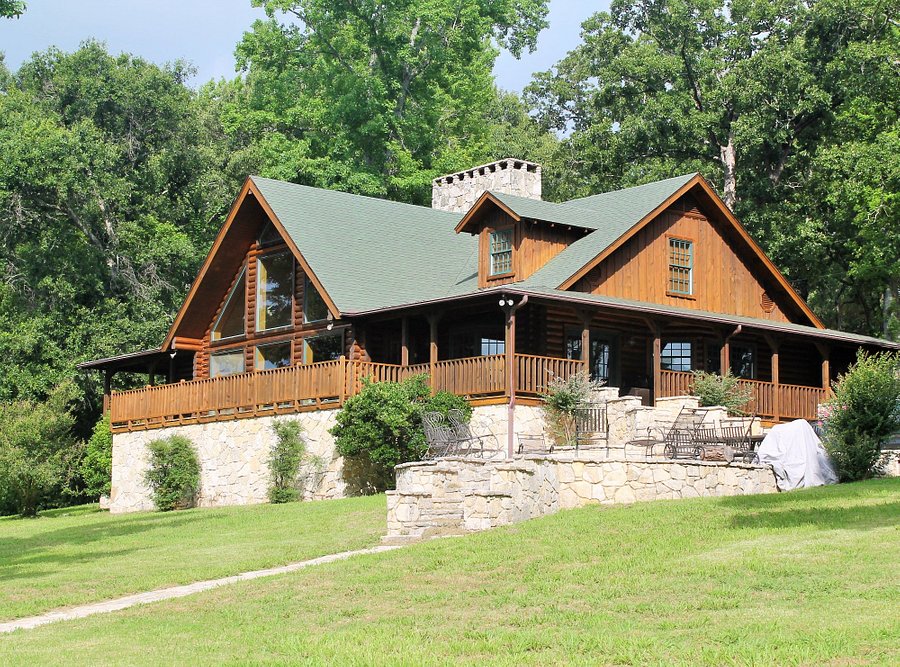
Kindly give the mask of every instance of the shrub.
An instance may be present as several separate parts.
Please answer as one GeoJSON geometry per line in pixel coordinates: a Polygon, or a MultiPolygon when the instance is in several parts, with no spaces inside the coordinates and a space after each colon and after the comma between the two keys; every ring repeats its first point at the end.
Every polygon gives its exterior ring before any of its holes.
{"type": "Polygon", "coordinates": [[[335,437],[336,449],[343,457],[367,459],[371,465],[363,465],[360,461],[350,466],[354,469],[365,470],[374,478],[367,481],[354,481],[353,486],[359,489],[382,490],[393,486],[392,469],[398,464],[422,459],[427,448],[421,421],[422,412],[437,411],[443,414],[454,408],[461,409],[468,419],[472,410],[463,398],[442,391],[432,397],[426,375],[417,375],[397,383],[385,382],[376,384],[365,379],[361,391],[346,402],[336,419],[337,423],[330,431],[335,437]]]}
{"type": "Polygon", "coordinates": [[[146,480],[151,489],[154,503],[159,511],[166,511],[190,507],[194,505],[200,486],[200,467],[194,447],[188,438],[178,435],[174,435],[168,438],[152,440],[147,446],[151,456],[150,467],[146,474],[146,480]]]}
{"type": "Polygon", "coordinates": [[[701,371],[693,371],[693,395],[699,397],[701,406],[720,406],[725,407],[730,415],[742,415],[746,414],[741,408],[749,401],[752,395],[751,390],[742,388],[739,384],[740,378],[736,377],[729,370],[723,375],[701,371]]]}
{"type": "Polygon", "coordinates": [[[273,427],[276,439],[271,449],[269,461],[270,479],[269,498],[272,503],[284,503],[296,501],[300,495],[298,487],[298,477],[301,465],[306,455],[306,445],[301,436],[303,428],[300,422],[295,420],[274,420],[273,427]]]}
{"type": "Polygon", "coordinates": [[[0,497],[0,503],[9,510],[28,516],[35,516],[42,505],[46,505],[48,499],[57,498],[65,492],[71,471],[76,467],[72,459],[72,454],[79,451],[71,434],[74,419],[69,406],[76,392],[72,384],[65,383],[55,388],[45,403],[23,400],[0,404],[0,497]]]}
{"type": "Polygon", "coordinates": [[[599,389],[603,385],[602,381],[591,381],[587,372],[582,371],[572,375],[567,379],[560,377],[555,377],[548,383],[546,392],[542,394],[545,414],[551,436],[557,445],[573,445],[575,440],[575,411],[578,406],[589,401],[592,391],[599,389]]]}
{"type": "Polygon", "coordinates": [[[860,350],[856,362],[834,384],[834,396],[822,413],[824,417],[825,445],[836,467],[841,481],[852,481],[872,477],[880,472],[881,450],[888,437],[900,428],[900,377],[898,373],[900,354],[885,353],[870,355],[860,350]]]}
{"type": "Polygon", "coordinates": [[[110,428],[109,414],[107,412],[95,425],[91,436],[87,443],[85,456],[80,465],[80,472],[85,485],[85,493],[94,498],[110,494],[112,461],[112,434],[110,428]]]}

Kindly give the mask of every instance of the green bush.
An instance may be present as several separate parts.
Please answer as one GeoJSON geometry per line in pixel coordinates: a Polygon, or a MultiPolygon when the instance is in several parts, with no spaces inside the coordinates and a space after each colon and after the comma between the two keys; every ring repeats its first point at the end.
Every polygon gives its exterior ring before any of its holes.
{"type": "Polygon", "coordinates": [[[303,430],[302,426],[297,419],[291,420],[275,420],[273,424],[276,440],[272,447],[268,461],[270,476],[269,498],[272,503],[284,503],[296,501],[300,495],[298,487],[298,477],[301,465],[306,455],[306,445],[301,435],[303,430]]]}
{"type": "Polygon", "coordinates": [[[168,438],[152,440],[147,446],[150,453],[150,467],[146,474],[146,480],[151,489],[154,503],[159,511],[166,511],[190,507],[194,505],[200,486],[200,467],[196,452],[190,440],[184,436],[174,435],[168,438]]]}
{"type": "Polygon", "coordinates": [[[74,422],[70,406],[76,391],[71,384],[65,383],[55,388],[45,402],[17,401],[0,404],[0,507],[8,511],[20,513],[24,516],[35,516],[40,508],[55,498],[59,499],[65,493],[76,468],[75,456],[80,453],[71,433],[74,422]]]}
{"type": "Polygon", "coordinates": [[[714,406],[720,406],[725,407],[730,415],[742,415],[746,414],[741,408],[749,401],[752,395],[751,390],[741,388],[739,384],[740,378],[736,377],[729,370],[723,375],[701,371],[693,371],[693,384],[692,393],[700,399],[700,405],[705,407],[714,406]]]}
{"type": "Polygon", "coordinates": [[[95,425],[91,436],[87,443],[85,456],[82,460],[80,467],[81,475],[85,485],[85,493],[94,498],[104,495],[109,496],[111,488],[112,451],[112,434],[110,428],[109,414],[107,412],[95,425]]]}
{"type": "Polygon", "coordinates": [[[544,402],[544,410],[549,432],[555,443],[560,446],[574,445],[575,439],[575,410],[581,404],[589,402],[593,390],[601,388],[603,383],[599,381],[591,381],[587,372],[581,371],[572,375],[567,379],[560,377],[555,377],[548,383],[546,392],[541,395],[544,402]]]}
{"type": "Polygon", "coordinates": [[[427,375],[418,375],[397,383],[375,383],[365,380],[361,392],[349,399],[336,417],[337,424],[330,431],[335,437],[336,449],[343,457],[368,459],[372,466],[357,465],[356,468],[368,470],[374,477],[370,484],[355,483],[355,488],[377,491],[393,486],[393,468],[398,464],[422,459],[427,448],[421,421],[422,412],[437,411],[443,414],[454,408],[462,410],[468,420],[472,410],[463,398],[442,391],[431,397],[427,375]]]}
{"type": "Polygon", "coordinates": [[[870,355],[860,350],[856,363],[834,383],[834,395],[826,410],[824,443],[842,481],[851,481],[869,478],[880,473],[880,463],[883,446],[888,437],[900,429],[900,354],[885,353],[870,355]]]}

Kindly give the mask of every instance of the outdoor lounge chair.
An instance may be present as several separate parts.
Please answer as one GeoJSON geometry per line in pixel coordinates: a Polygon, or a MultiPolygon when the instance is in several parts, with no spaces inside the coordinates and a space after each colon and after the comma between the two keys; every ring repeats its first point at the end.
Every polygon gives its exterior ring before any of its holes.
{"type": "Polygon", "coordinates": [[[453,434],[451,428],[445,423],[443,415],[438,412],[425,412],[422,417],[423,427],[425,434],[427,446],[426,458],[431,459],[439,458],[451,455],[455,453],[455,443],[453,434]]]}
{"type": "MultiPolygon", "coordinates": [[[[462,411],[458,409],[452,409],[447,412],[447,417],[450,423],[450,429],[454,441],[456,452],[460,455],[474,455],[483,456],[485,451],[485,441],[494,436],[480,436],[473,434],[467,422],[466,422],[462,411]]],[[[499,444],[495,449],[499,450],[499,444]]]]}
{"type": "Polygon", "coordinates": [[[517,454],[548,454],[553,452],[554,447],[552,443],[548,445],[544,434],[521,434],[517,436],[519,444],[517,454]]]}
{"type": "Polygon", "coordinates": [[[682,407],[672,424],[669,428],[664,430],[651,427],[647,432],[647,437],[631,443],[646,446],[646,456],[649,457],[653,447],[657,445],[664,445],[663,452],[665,457],[673,459],[680,458],[701,458],[704,445],[716,444],[717,436],[713,430],[701,426],[709,410],[682,407]],[[660,435],[654,438],[654,431],[660,435]]]}

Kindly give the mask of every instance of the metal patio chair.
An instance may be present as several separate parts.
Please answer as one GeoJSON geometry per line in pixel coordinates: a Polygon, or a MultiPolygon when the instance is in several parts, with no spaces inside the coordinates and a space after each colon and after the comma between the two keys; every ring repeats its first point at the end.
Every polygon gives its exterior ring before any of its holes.
{"type": "Polygon", "coordinates": [[[609,441],[607,417],[607,409],[605,404],[585,404],[575,409],[575,445],[576,455],[582,447],[592,447],[602,443],[609,454],[609,441]]]}
{"type": "Polygon", "coordinates": [[[454,436],[451,428],[445,423],[443,415],[438,412],[425,412],[422,416],[422,421],[427,445],[426,458],[431,459],[440,458],[454,454],[456,449],[454,436]]]}

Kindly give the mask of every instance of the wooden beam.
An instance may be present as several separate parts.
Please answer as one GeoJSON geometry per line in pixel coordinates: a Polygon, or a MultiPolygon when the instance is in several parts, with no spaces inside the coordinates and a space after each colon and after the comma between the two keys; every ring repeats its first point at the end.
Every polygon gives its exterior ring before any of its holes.
{"type": "Polygon", "coordinates": [[[404,316],[401,320],[401,366],[409,366],[409,324],[408,317],[404,316]]]}
{"type": "Polygon", "coordinates": [[[105,415],[109,413],[111,405],[111,381],[115,371],[105,369],[103,373],[103,414],[105,415]]]}
{"type": "Polygon", "coordinates": [[[763,335],[770,349],[771,355],[771,370],[773,389],[773,417],[776,422],[780,421],[781,413],[781,404],[779,356],[779,340],[768,334],[763,335]]]}
{"type": "Polygon", "coordinates": [[[830,346],[821,342],[815,342],[816,347],[822,357],[821,368],[821,377],[822,387],[830,397],[831,391],[830,368],[830,346]]]}
{"type": "Polygon", "coordinates": [[[438,322],[441,316],[437,314],[431,314],[427,317],[429,324],[429,333],[430,337],[429,354],[429,368],[431,392],[433,396],[436,392],[436,377],[435,379],[436,364],[438,360],[438,322]]]}

